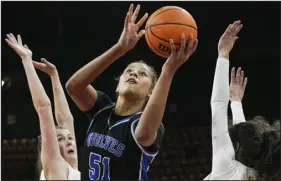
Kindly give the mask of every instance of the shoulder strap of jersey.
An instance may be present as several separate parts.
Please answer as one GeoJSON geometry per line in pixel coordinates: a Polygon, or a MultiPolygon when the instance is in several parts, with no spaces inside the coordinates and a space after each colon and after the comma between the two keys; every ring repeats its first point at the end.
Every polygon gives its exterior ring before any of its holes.
{"type": "Polygon", "coordinates": [[[115,103],[111,104],[110,104],[101,109],[96,113],[91,121],[91,122],[88,128],[87,133],[88,134],[91,127],[94,121],[96,116],[102,112],[104,112],[106,110],[113,108],[115,105],[115,103]]]}
{"type": "Polygon", "coordinates": [[[130,122],[140,118],[142,114],[142,112],[138,112],[136,113],[130,118],[130,122]]]}

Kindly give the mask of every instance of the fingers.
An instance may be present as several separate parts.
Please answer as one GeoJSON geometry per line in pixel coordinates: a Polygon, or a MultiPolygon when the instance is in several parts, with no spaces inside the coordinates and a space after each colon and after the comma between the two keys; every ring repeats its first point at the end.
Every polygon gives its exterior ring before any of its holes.
{"type": "Polygon", "coordinates": [[[238,84],[240,83],[241,69],[241,67],[239,67],[236,73],[235,83],[238,84]]]}
{"type": "Polygon", "coordinates": [[[235,68],[234,66],[231,70],[231,83],[235,83],[235,68]]]}
{"type": "Polygon", "coordinates": [[[229,34],[230,33],[230,29],[232,26],[232,24],[229,24],[229,25],[225,31],[223,35],[224,36],[229,34]]]}
{"type": "Polygon", "coordinates": [[[124,25],[125,30],[127,30],[129,25],[129,13],[127,13],[126,16],[125,20],[124,25]]]}
{"type": "Polygon", "coordinates": [[[172,55],[176,54],[176,47],[175,47],[173,39],[170,39],[171,52],[171,56],[172,55]]]}
{"type": "Polygon", "coordinates": [[[24,47],[29,50],[29,48],[25,43],[24,47]]]}
{"type": "Polygon", "coordinates": [[[234,34],[236,35],[240,32],[243,27],[243,24],[240,24],[236,29],[234,34]]]}
{"type": "Polygon", "coordinates": [[[140,10],[140,5],[137,5],[137,6],[131,18],[131,22],[134,23],[135,23],[136,20],[140,10]]]}
{"type": "Polygon", "coordinates": [[[42,60],[40,61],[46,64],[50,63],[44,58],[39,59],[42,60]]]}
{"type": "Polygon", "coordinates": [[[239,67],[236,73],[236,77],[235,74],[235,69],[233,66],[231,73],[231,82],[236,83],[234,84],[239,85],[240,88],[245,89],[247,85],[247,78],[248,77],[244,78],[244,70],[243,72],[241,67],[239,67]],[[235,79],[234,77],[235,75],[235,79]]]}
{"type": "Polygon", "coordinates": [[[144,13],[146,14],[139,20],[137,24],[136,24],[139,29],[144,23],[148,17],[148,13],[144,13]]]}
{"type": "Polygon", "coordinates": [[[186,46],[186,42],[185,35],[186,34],[182,33],[181,38],[181,45],[179,53],[180,53],[180,54],[185,52],[186,46]]]}
{"type": "Polygon", "coordinates": [[[44,64],[40,62],[34,61],[33,60],[33,64],[36,68],[39,67],[43,66],[44,64]]]}
{"type": "Polygon", "coordinates": [[[197,48],[198,44],[198,39],[196,39],[193,44],[193,46],[191,50],[193,52],[195,52],[197,48]]]}
{"type": "Polygon", "coordinates": [[[240,31],[242,29],[243,25],[242,25],[240,20],[236,21],[235,21],[229,30],[232,36],[236,36],[240,31]]]}
{"type": "Polygon", "coordinates": [[[137,39],[139,40],[145,33],[145,30],[141,30],[137,35],[137,39]]]}
{"type": "Polygon", "coordinates": [[[10,43],[13,44],[17,43],[18,42],[14,41],[13,36],[12,38],[11,34],[8,34],[6,35],[10,43]]]}
{"type": "Polygon", "coordinates": [[[48,66],[43,63],[34,61],[33,62],[33,66],[38,69],[42,71],[45,70],[43,69],[47,67],[48,66]]]}
{"type": "Polygon", "coordinates": [[[193,38],[193,34],[190,34],[189,37],[188,41],[188,45],[185,51],[186,56],[187,55],[191,55],[197,48],[198,44],[198,40],[196,39],[194,42],[193,38]]]}
{"type": "Polygon", "coordinates": [[[5,39],[5,40],[11,48],[14,48],[15,45],[8,39],[5,39]]]}
{"type": "Polygon", "coordinates": [[[244,71],[241,70],[241,72],[239,80],[239,85],[243,86],[241,85],[243,85],[244,77],[244,71]]]}
{"type": "Polygon", "coordinates": [[[134,6],[132,3],[129,8],[128,15],[129,13],[128,20],[130,23],[131,21],[133,12],[133,8],[134,6]]]}
{"type": "Polygon", "coordinates": [[[11,32],[9,35],[10,39],[11,37],[11,42],[15,44],[17,44],[18,43],[15,37],[11,32]]]}
{"type": "Polygon", "coordinates": [[[248,81],[247,76],[244,80],[243,85],[243,89],[245,92],[245,89],[247,85],[248,81]]]}
{"type": "Polygon", "coordinates": [[[22,46],[22,40],[20,35],[17,35],[18,44],[22,46]]]}

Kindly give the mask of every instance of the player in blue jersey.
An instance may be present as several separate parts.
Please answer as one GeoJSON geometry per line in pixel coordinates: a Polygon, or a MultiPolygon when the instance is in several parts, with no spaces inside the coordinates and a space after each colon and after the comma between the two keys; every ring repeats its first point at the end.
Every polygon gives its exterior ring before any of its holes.
{"type": "Polygon", "coordinates": [[[164,64],[158,80],[154,69],[150,66],[142,61],[134,62],[128,65],[121,75],[116,89],[117,97],[116,103],[112,102],[106,94],[93,88],[90,84],[98,77],[114,62],[133,48],[144,34],[145,30],[138,31],[144,23],[148,16],[146,13],[136,24],[137,16],[140,10],[140,5],[133,11],[133,5],[131,5],[127,14],[122,34],[118,42],[112,47],[100,56],[90,62],[75,73],[68,81],[66,87],[69,94],[80,109],[87,114],[90,120],[89,127],[84,145],[84,151],[82,155],[81,179],[100,180],[147,180],[147,172],[149,167],[159,150],[164,131],[164,127],[161,123],[163,116],[169,91],[173,77],[179,67],[186,62],[196,49],[199,40],[193,40],[192,35],[189,36],[189,40],[187,42],[184,34],[182,35],[180,50],[176,50],[173,40],[170,40],[172,51],[171,55],[164,64]]]}

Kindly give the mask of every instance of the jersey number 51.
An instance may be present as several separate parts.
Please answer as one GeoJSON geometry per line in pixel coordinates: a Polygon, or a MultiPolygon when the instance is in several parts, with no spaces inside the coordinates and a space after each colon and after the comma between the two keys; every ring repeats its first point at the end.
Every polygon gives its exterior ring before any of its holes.
{"type": "Polygon", "coordinates": [[[90,180],[99,180],[100,178],[101,173],[101,169],[103,170],[103,174],[102,175],[101,180],[110,180],[109,167],[110,158],[106,157],[101,158],[103,157],[101,155],[94,153],[91,152],[89,158],[89,165],[90,169],[89,170],[89,176],[90,180]]]}

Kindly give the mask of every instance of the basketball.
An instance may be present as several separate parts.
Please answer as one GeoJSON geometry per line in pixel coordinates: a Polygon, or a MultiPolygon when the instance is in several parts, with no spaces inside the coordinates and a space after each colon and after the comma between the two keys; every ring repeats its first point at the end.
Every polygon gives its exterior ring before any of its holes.
{"type": "Polygon", "coordinates": [[[171,54],[171,50],[169,40],[173,38],[177,51],[180,47],[181,39],[181,34],[184,33],[187,41],[190,34],[192,33],[194,41],[197,37],[197,25],[194,19],[191,14],[184,9],[176,6],[166,6],[157,10],[151,15],[147,21],[145,28],[146,32],[145,33],[145,38],[148,45],[153,52],[160,56],[164,58],[168,58],[171,54]]]}

